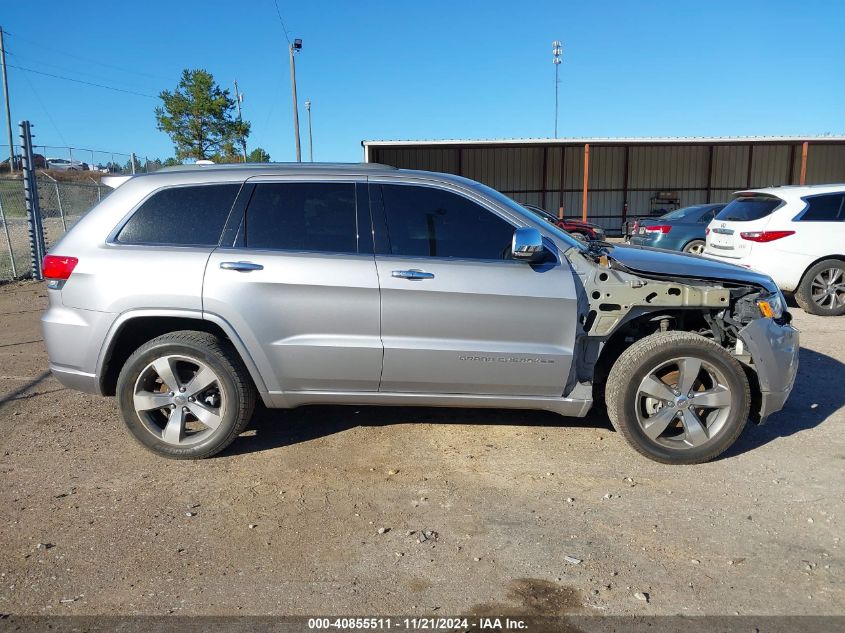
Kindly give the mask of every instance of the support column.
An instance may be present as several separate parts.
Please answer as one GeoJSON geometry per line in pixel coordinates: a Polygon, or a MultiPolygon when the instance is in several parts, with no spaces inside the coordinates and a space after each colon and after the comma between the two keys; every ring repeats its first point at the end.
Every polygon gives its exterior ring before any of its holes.
{"type": "Polygon", "coordinates": [[[583,185],[582,210],[582,220],[586,223],[588,214],[588,189],[589,167],[589,143],[584,145],[583,185]]]}
{"type": "Polygon", "coordinates": [[[808,155],[808,148],[809,144],[808,141],[804,141],[802,145],[801,165],[800,170],[799,181],[799,185],[806,185],[806,174],[808,155]]]}

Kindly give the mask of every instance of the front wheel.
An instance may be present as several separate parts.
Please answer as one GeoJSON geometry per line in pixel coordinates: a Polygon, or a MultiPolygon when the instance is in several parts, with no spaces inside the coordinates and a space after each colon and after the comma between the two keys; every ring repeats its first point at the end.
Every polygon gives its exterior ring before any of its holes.
{"type": "Polygon", "coordinates": [[[162,335],[144,344],[133,353],[124,365],[117,382],[117,394],[123,419],[132,435],[147,448],[164,457],[179,459],[195,459],[208,457],[224,449],[243,431],[253,412],[256,398],[254,386],[238,354],[230,344],[208,333],[193,331],[179,331],[162,335]]]}
{"type": "Polygon", "coordinates": [[[712,460],[730,447],[740,435],[748,419],[750,404],[750,387],[741,364],[719,345],[699,335],[687,332],[665,332],[649,336],[636,342],[619,357],[609,373],[606,391],[607,409],[613,426],[635,450],[655,461],[668,464],[695,464],[712,460]]]}

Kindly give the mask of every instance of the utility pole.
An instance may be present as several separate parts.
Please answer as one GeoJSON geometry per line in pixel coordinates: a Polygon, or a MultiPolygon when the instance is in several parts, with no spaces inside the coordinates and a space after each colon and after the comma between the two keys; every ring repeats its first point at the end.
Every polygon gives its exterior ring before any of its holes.
{"type": "Polygon", "coordinates": [[[295,66],[295,53],[302,49],[302,39],[295,39],[293,43],[289,44],[289,53],[293,110],[294,129],[295,135],[296,158],[297,162],[301,162],[301,152],[298,107],[295,66]]]}
{"type": "Polygon", "coordinates": [[[0,66],[2,66],[2,78],[5,104],[5,108],[7,127],[7,135],[9,147],[10,165],[10,173],[14,173],[15,167],[14,151],[9,94],[6,63],[5,49],[2,26],[0,26],[0,66]]]}
{"type": "MultiPolygon", "coordinates": [[[[243,98],[243,93],[239,92],[238,84],[237,80],[234,80],[235,95],[236,107],[237,105],[238,121],[242,122],[241,105],[243,98]]],[[[246,138],[242,136],[241,142],[243,157],[245,164],[247,161],[247,157],[246,138]]]]}
{"type": "Polygon", "coordinates": [[[307,111],[308,121],[309,152],[310,162],[314,162],[313,153],[313,143],[312,130],[311,103],[310,99],[305,101],[305,107],[307,111]]]}
{"type": "Polygon", "coordinates": [[[554,137],[558,138],[558,121],[559,99],[559,70],[562,59],[562,47],[560,41],[555,40],[552,44],[553,46],[553,63],[555,67],[555,106],[554,129],[554,137]]]}

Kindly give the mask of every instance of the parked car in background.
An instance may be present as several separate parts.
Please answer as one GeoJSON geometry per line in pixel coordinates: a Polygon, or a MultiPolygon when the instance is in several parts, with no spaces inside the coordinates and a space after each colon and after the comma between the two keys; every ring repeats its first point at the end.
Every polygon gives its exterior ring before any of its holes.
{"type": "Polygon", "coordinates": [[[578,220],[565,218],[561,219],[538,206],[523,203],[523,206],[533,213],[550,223],[566,231],[578,239],[585,241],[602,241],[606,238],[604,229],[593,224],[578,220]]]}
{"type": "Polygon", "coordinates": [[[701,254],[705,247],[705,231],[708,224],[724,207],[726,203],[695,205],[675,210],[655,219],[639,218],[633,225],[629,242],[634,245],[645,246],[670,250],[676,250],[694,254],[701,254]]]}
{"type": "Polygon", "coordinates": [[[118,186],[53,245],[42,266],[50,304],[41,320],[53,375],[68,387],[115,397],[129,431],[144,446],[167,458],[201,458],[220,452],[246,428],[258,398],[269,408],[287,408],[310,404],[365,404],[539,409],[584,417],[595,401],[606,403],[610,421],[637,452],[663,463],[686,464],[711,460],[735,443],[750,417],[760,421],[783,407],[796,378],[799,342],[779,290],[769,277],[740,267],[670,252],[579,240],[488,186],[448,174],[402,170],[378,164],[352,165],[302,163],[290,165],[192,165],[136,176],[104,177],[104,184],[118,186]]]}
{"type": "Polygon", "coordinates": [[[74,159],[52,158],[46,158],[46,168],[61,171],[85,171],[89,169],[89,167],[87,163],[74,159]]]}
{"type": "Polygon", "coordinates": [[[736,198],[717,214],[708,227],[705,256],[756,270],[770,276],[783,291],[793,292],[797,303],[808,313],[828,316],[845,315],[845,184],[777,187],[739,192],[736,198]]]}
{"type": "MultiPolygon", "coordinates": [[[[46,168],[46,160],[43,155],[35,153],[33,157],[34,168],[38,169],[42,169],[46,168]]],[[[7,158],[0,162],[0,172],[9,172],[9,159],[7,158]]],[[[22,156],[19,154],[14,157],[16,170],[20,170],[22,167],[22,156]]]]}

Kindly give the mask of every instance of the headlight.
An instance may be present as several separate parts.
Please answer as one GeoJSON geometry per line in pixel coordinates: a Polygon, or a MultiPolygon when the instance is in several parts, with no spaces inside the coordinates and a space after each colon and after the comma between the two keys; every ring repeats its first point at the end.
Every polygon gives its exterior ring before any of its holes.
{"type": "Polygon", "coordinates": [[[776,294],[771,294],[757,300],[756,303],[760,312],[763,316],[768,318],[779,319],[783,316],[785,309],[785,304],[781,293],[776,294]]]}

